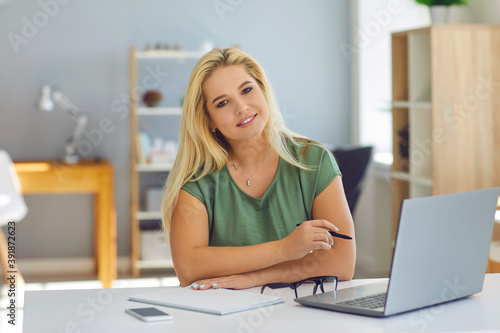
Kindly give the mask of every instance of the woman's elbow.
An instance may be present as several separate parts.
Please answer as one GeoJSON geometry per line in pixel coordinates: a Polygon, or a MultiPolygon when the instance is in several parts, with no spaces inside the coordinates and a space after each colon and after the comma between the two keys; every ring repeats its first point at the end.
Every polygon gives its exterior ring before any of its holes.
{"type": "Polygon", "coordinates": [[[339,276],[339,280],[344,281],[352,280],[354,276],[355,267],[354,262],[352,266],[353,267],[348,267],[343,270],[339,276]]]}
{"type": "Polygon", "coordinates": [[[175,256],[173,256],[173,262],[175,271],[180,283],[183,288],[191,284],[197,280],[200,278],[196,275],[197,270],[195,269],[196,265],[185,258],[178,258],[175,256]]]}
{"type": "Polygon", "coordinates": [[[174,263],[174,268],[177,276],[182,287],[185,287],[191,284],[197,280],[196,278],[189,268],[190,267],[185,267],[188,265],[175,265],[174,263]]]}

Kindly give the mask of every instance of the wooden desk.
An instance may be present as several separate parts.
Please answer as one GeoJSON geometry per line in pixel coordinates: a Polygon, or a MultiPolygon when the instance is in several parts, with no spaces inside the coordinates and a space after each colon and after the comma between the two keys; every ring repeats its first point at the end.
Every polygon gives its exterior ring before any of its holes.
{"type": "Polygon", "coordinates": [[[82,161],[76,164],[69,164],[59,161],[31,161],[14,163],[21,185],[24,194],[51,194],[74,193],[94,193],[94,251],[97,264],[98,279],[102,282],[104,288],[110,288],[112,281],[116,279],[116,263],[117,259],[116,242],[116,217],[114,201],[114,173],[112,165],[105,161],[82,161]]]}

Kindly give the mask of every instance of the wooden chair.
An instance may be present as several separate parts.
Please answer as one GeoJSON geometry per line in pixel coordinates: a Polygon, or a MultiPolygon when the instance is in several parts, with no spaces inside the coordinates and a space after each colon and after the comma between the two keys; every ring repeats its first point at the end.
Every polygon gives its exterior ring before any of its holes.
{"type": "Polygon", "coordinates": [[[27,213],[27,208],[21,190],[19,180],[12,161],[9,155],[4,150],[0,150],[0,227],[7,226],[7,239],[4,234],[2,228],[0,228],[0,264],[1,272],[8,284],[10,284],[10,280],[7,280],[12,273],[7,272],[15,272],[16,279],[16,284],[24,284],[24,280],[17,266],[17,260],[15,246],[17,245],[15,235],[15,223],[24,218],[27,213]]]}

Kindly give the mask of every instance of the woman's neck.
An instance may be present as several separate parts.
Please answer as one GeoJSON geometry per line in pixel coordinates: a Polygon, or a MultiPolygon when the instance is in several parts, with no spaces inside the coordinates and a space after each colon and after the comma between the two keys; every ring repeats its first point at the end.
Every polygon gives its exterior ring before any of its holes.
{"type": "Polygon", "coordinates": [[[229,152],[229,162],[237,165],[244,168],[252,166],[257,165],[263,160],[270,149],[270,144],[267,140],[261,139],[257,139],[255,140],[249,141],[231,142],[231,149],[229,152]]]}

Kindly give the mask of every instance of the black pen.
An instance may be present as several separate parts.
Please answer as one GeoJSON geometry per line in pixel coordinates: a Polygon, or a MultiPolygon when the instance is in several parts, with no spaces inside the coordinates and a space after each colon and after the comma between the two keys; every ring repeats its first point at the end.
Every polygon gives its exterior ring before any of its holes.
{"type": "MultiPolygon", "coordinates": [[[[344,239],[352,239],[352,237],[350,237],[350,236],[339,233],[332,231],[327,231],[334,237],[336,237],[344,239]]],[[[301,223],[299,223],[298,225],[297,223],[297,227],[301,225],[301,223]]]]}

